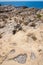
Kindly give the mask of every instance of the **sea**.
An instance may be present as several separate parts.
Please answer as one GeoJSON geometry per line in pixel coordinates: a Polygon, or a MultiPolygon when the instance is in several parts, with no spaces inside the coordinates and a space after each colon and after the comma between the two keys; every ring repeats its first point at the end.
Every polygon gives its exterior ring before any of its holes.
{"type": "Polygon", "coordinates": [[[0,2],[1,5],[10,5],[18,7],[21,6],[25,6],[33,8],[33,7],[36,8],[42,9],[43,7],[43,1],[13,1],[9,2],[11,1],[6,2],[2,1],[4,2],[0,2]]]}

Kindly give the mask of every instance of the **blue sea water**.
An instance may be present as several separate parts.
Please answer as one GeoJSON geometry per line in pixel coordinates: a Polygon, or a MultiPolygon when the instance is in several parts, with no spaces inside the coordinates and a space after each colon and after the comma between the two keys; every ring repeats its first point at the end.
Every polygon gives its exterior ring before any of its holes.
{"type": "Polygon", "coordinates": [[[11,1],[13,2],[0,2],[0,4],[4,5],[8,5],[19,6],[24,6],[37,8],[43,8],[43,1],[18,1],[20,2],[16,1],[11,1]]]}

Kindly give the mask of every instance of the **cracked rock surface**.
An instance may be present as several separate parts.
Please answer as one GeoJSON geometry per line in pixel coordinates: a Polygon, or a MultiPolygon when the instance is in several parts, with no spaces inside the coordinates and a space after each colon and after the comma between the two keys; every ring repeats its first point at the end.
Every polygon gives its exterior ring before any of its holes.
{"type": "Polygon", "coordinates": [[[43,65],[43,9],[29,8],[25,6],[20,7],[16,7],[9,5],[5,6],[7,5],[3,6],[0,6],[0,65],[43,65]]]}

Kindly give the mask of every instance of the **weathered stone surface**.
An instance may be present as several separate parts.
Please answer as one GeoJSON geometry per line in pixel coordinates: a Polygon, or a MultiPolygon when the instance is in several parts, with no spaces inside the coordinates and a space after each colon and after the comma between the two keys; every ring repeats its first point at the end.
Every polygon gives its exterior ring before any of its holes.
{"type": "Polygon", "coordinates": [[[12,6],[8,5],[10,6],[0,6],[0,65],[43,65],[43,9],[29,8],[25,6],[21,7],[16,7],[12,6]]]}

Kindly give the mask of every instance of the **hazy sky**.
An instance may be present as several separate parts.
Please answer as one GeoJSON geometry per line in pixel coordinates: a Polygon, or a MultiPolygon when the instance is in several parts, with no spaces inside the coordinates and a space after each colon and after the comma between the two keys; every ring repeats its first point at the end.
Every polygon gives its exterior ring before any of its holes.
{"type": "Polygon", "coordinates": [[[0,0],[1,1],[43,1],[43,0],[0,0]]]}

